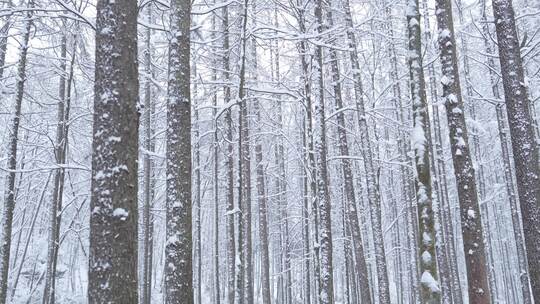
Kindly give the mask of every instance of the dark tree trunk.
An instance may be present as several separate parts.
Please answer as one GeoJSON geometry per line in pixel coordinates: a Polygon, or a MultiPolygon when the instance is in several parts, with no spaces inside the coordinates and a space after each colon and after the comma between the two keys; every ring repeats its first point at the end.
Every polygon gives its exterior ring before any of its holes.
{"type": "Polygon", "coordinates": [[[523,228],[533,297],[536,302],[540,301],[540,268],[538,264],[540,257],[540,178],[538,147],[535,137],[534,124],[531,113],[530,103],[525,85],[523,64],[520,51],[519,38],[516,31],[514,12],[511,0],[492,0],[498,43],[499,57],[509,125],[517,182],[518,194],[523,222],[523,228]]]}
{"type": "MultiPolygon", "coordinates": [[[[16,200],[15,191],[16,193],[15,185],[17,161],[18,136],[22,111],[22,107],[26,78],[27,55],[29,47],[30,33],[33,26],[33,17],[32,12],[30,9],[26,15],[27,19],[23,33],[18,64],[17,79],[16,86],[15,107],[9,137],[9,145],[7,153],[7,166],[10,171],[7,175],[5,187],[5,196],[2,217],[0,247],[0,303],[6,303],[8,282],[13,217],[16,200]]],[[[28,6],[32,9],[34,2],[31,0],[28,6]]]]}
{"type": "Polygon", "coordinates": [[[93,138],[92,171],[92,189],[90,227],[89,283],[88,294],[90,303],[138,303],[137,267],[137,237],[138,213],[137,209],[138,169],[138,135],[139,115],[137,108],[139,93],[137,47],[137,5],[135,1],[121,0],[114,2],[99,0],[97,6],[96,39],[96,63],[93,138]]]}
{"type": "Polygon", "coordinates": [[[409,55],[408,60],[413,116],[412,146],[414,153],[414,160],[416,168],[415,181],[419,233],[422,237],[418,245],[418,257],[421,275],[421,302],[430,304],[441,303],[441,286],[437,267],[435,242],[436,242],[435,219],[433,208],[430,165],[429,143],[430,133],[430,123],[427,102],[425,81],[422,62],[421,35],[419,5],[418,0],[409,0],[407,16],[409,47],[409,55]]]}
{"type": "Polygon", "coordinates": [[[464,110],[459,79],[458,65],[456,51],[456,43],[453,25],[451,1],[447,0],[437,0],[436,4],[439,35],[438,39],[442,69],[442,75],[443,97],[445,102],[452,155],[460,208],[460,213],[467,271],[469,299],[470,303],[483,304],[490,303],[490,294],[487,276],[487,266],[484,246],[483,233],[474,171],[468,141],[468,135],[465,121],[464,110]]]}
{"type": "MultiPolygon", "coordinates": [[[[323,71],[323,49],[320,44],[315,47],[314,66],[315,64],[314,77],[316,88],[314,92],[315,100],[315,149],[317,169],[317,194],[319,209],[319,220],[320,264],[320,281],[319,300],[321,304],[327,304],[334,303],[333,256],[332,251],[333,247],[332,242],[331,207],[329,181],[329,176],[327,166],[326,116],[325,115],[325,105],[323,71]]],[[[322,35],[324,29],[323,22],[323,0],[317,0],[315,4],[316,30],[318,34],[322,35]]]]}
{"type": "Polygon", "coordinates": [[[192,217],[191,178],[192,174],[191,143],[190,67],[190,26],[191,0],[176,0],[171,2],[171,10],[170,23],[171,39],[169,43],[169,73],[167,111],[167,176],[166,185],[167,197],[166,201],[167,205],[165,261],[165,298],[167,304],[183,303],[188,304],[194,303],[192,247],[192,217]]]}

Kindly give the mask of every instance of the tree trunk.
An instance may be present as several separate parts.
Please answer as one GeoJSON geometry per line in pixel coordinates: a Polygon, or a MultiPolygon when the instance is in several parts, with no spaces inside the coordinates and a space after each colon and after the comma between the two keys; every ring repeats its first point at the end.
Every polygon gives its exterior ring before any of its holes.
{"type": "Polygon", "coordinates": [[[171,9],[170,24],[171,38],[169,44],[169,73],[167,111],[167,201],[167,205],[165,261],[165,298],[167,304],[182,303],[190,304],[194,302],[192,255],[192,215],[191,178],[192,172],[191,161],[190,72],[190,24],[191,0],[176,0],[171,2],[171,9]]]}
{"type": "MultiPolygon", "coordinates": [[[[282,272],[284,288],[284,297],[283,304],[289,304],[292,300],[291,255],[289,231],[289,218],[287,195],[287,183],[285,166],[287,159],[283,142],[283,114],[281,94],[276,97],[275,112],[277,113],[275,118],[278,137],[276,145],[274,147],[274,152],[276,167],[278,170],[275,180],[275,185],[277,201],[277,205],[280,211],[281,233],[283,238],[282,251],[282,272]]],[[[280,66],[280,52],[277,39],[271,42],[271,58],[274,58],[272,65],[272,82],[281,85],[280,66]]],[[[279,28],[277,5],[274,9],[274,27],[279,28]]]]}
{"type": "Polygon", "coordinates": [[[309,218],[310,202],[311,194],[310,196],[309,165],[308,166],[309,158],[306,152],[308,150],[308,146],[306,133],[305,122],[302,131],[302,147],[304,151],[301,164],[304,166],[302,177],[303,195],[302,217],[303,239],[304,276],[304,304],[311,304],[312,289],[311,274],[311,258],[310,239],[309,218]]]}
{"type": "Polygon", "coordinates": [[[247,21],[248,5],[248,0],[244,0],[242,8],[240,28],[241,34],[239,83],[238,88],[238,101],[240,106],[239,121],[239,201],[240,215],[238,231],[238,252],[240,253],[237,259],[237,285],[236,300],[239,304],[244,303],[253,303],[254,293],[253,287],[252,255],[251,216],[251,171],[250,164],[251,160],[250,151],[250,138],[248,116],[248,108],[245,90],[246,74],[247,21]]]}
{"type": "MultiPolygon", "coordinates": [[[[358,214],[357,207],[356,194],[354,184],[355,179],[353,174],[351,160],[347,158],[350,156],[347,135],[347,127],[345,121],[345,116],[342,110],[344,107],[343,103],[339,64],[336,49],[330,49],[329,52],[330,63],[332,72],[332,81],[334,94],[337,125],[338,142],[337,146],[341,157],[341,167],[343,175],[343,184],[345,195],[345,220],[346,229],[349,229],[352,239],[352,244],[354,252],[354,262],[355,266],[353,274],[356,276],[356,280],[360,285],[360,297],[363,303],[367,304],[372,303],[369,291],[369,276],[367,270],[358,214]]],[[[330,7],[327,12],[328,26],[333,27],[332,11],[330,7]]]]}
{"type": "MultiPolygon", "coordinates": [[[[321,284],[319,294],[319,299],[321,304],[327,304],[334,303],[333,269],[332,250],[331,205],[329,187],[329,176],[327,166],[326,122],[323,71],[323,49],[321,45],[315,46],[314,65],[314,80],[317,87],[314,91],[315,101],[315,151],[317,158],[317,193],[319,208],[319,213],[320,269],[320,280],[321,284]]],[[[323,20],[323,0],[317,0],[315,4],[316,29],[318,34],[322,35],[324,29],[323,20]]]]}
{"type": "MultiPolygon", "coordinates": [[[[362,155],[364,159],[366,170],[366,178],[369,204],[371,205],[370,212],[373,227],[375,250],[376,265],[378,276],[378,283],[379,289],[378,298],[380,304],[386,304],[390,303],[390,298],[388,277],[386,267],[386,258],[383,240],[383,236],[381,219],[380,198],[376,183],[376,176],[369,137],[369,130],[367,125],[363,95],[360,66],[358,58],[357,45],[350,9],[349,0],[345,0],[345,10],[347,26],[347,35],[350,52],[349,53],[353,74],[355,96],[359,127],[360,127],[360,140],[362,155]]],[[[362,298],[368,292],[361,288],[362,298]]]]}
{"type": "Polygon", "coordinates": [[[418,256],[420,263],[421,281],[421,303],[441,303],[441,286],[439,282],[439,275],[437,267],[435,241],[436,243],[435,218],[433,209],[430,164],[429,143],[426,138],[430,138],[430,123],[422,61],[421,37],[419,5],[418,0],[409,0],[408,5],[407,17],[409,46],[409,55],[408,59],[413,115],[412,145],[416,170],[416,181],[415,185],[416,191],[417,208],[419,223],[419,233],[421,237],[419,244],[418,256]]]}
{"type": "MultiPolygon", "coordinates": [[[[313,125],[313,109],[312,92],[310,58],[309,54],[310,50],[308,46],[307,40],[302,39],[298,44],[302,68],[302,72],[303,92],[305,100],[305,118],[304,135],[305,137],[304,150],[306,165],[305,173],[306,191],[305,195],[310,197],[307,199],[311,201],[313,251],[314,284],[309,288],[314,290],[309,294],[310,302],[318,303],[317,296],[321,285],[320,266],[319,227],[319,219],[317,189],[317,179],[314,142],[313,125]]],[[[307,34],[305,15],[305,4],[303,0],[296,0],[296,6],[298,7],[296,16],[299,28],[301,34],[307,34]]]]}
{"type": "Polygon", "coordinates": [[[468,143],[468,135],[466,126],[460,85],[456,52],[456,47],[452,16],[452,8],[450,0],[437,0],[436,4],[439,33],[439,44],[442,73],[443,97],[445,101],[453,163],[460,206],[461,221],[469,290],[469,302],[477,304],[490,303],[490,295],[487,277],[487,269],[481,220],[476,185],[475,176],[468,143]]]}
{"type": "MultiPolygon", "coordinates": [[[[214,207],[213,221],[214,245],[213,251],[214,265],[214,287],[215,295],[214,300],[215,304],[221,304],[220,275],[220,266],[219,243],[219,164],[219,147],[218,126],[217,107],[219,102],[216,89],[212,96],[213,102],[213,108],[212,112],[213,122],[213,155],[214,161],[213,166],[213,185],[214,207]]],[[[213,83],[217,83],[217,74],[218,60],[213,60],[215,68],[212,69],[212,79],[213,83]]],[[[212,17],[212,30],[216,32],[216,16],[215,13],[212,17]]],[[[213,38],[215,39],[215,34],[212,34],[213,38]]]]}
{"type": "MultiPolygon", "coordinates": [[[[499,137],[501,144],[501,152],[503,159],[504,173],[504,177],[506,189],[507,200],[509,201],[511,213],[514,238],[515,238],[520,276],[520,283],[523,296],[523,304],[532,304],[532,297],[529,285],[528,268],[520,216],[518,212],[519,209],[512,170],[509,142],[507,131],[507,119],[504,112],[504,104],[499,104],[495,106],[498,127],[499,137]]],[[[486,64],[489,69],[490,81],[493,97],[497,100],[501,100],[498,81],[498,76],[495,72],[497,68],[493,57],[491,56],[494,52],[492,45],[488,39],[489,35],[489,25],[486,17],[485,0],[482,3],[483,8],[482,15],[482,32],[485,51],[488,55],[486,58],[486,64]]],[[[496,226],[500,230],[499,225],[496,226]]]]}
{"type": "MultiPolygon", "coordinates": [[[[30,38],[30,32],[33,26],[33,16],[30,9],[26,16],[27,20],[24,28],[18,65],[16,88],[16,94],[14,104],[15,107],[9,137],[9,145],[7,155],[7,166],[9,170],[5,183],[5,196],[2,217],[2,232],[0,242],[0,304],[6,303],[8,282],[12,229],[14,210],[16,201],[15,192],[15,184],[17,164],[17,158],[18,136],[22,111],[22,105],[26,79],[27,56],[30,38]]],[[[30,1],[28,6],[32,9],[34,2],[30,1]]]]}
{"type": "Polygon", "coordinates": [[[137,47],[137,5],[134,1],[120,0],[113,2],[101,0],[97,3],[96,40],[96,60],[92,168],[92,187],[90,230],[89,284],[88,289],[89,303],[125,302],[134,303],[138,302],[137,263],[137,248],[138,202],[137,197],[138,181],[138,127],[139,115],[137,108],[139,93],[137,47]]]}
{"type": "Polygon", "coordinates": [[[225,125],[226,132],[225,136],[227,144],[226,178],[227,198],[226,216],[227,218],[226,230],[227,236],[227,294],[228,304],[235,304],[235,274],[236,254],[235,233],[234,228],[235,224],[234,191],[234,156],[233,131],[231,105],[231,92],[229,84],[230,78],[230,53],[229,30],[229,18],[228,5],[224,5],[222,9],[223,48],[224,55],[223,58],[223,75],[225,84],[223,93],[224,97],[224,106],[227,107],[224,118],[226,126],[225,125]]]}
{"type": "MultiPolygon", "coordinates": [[[[50,212],[49,242],[48,247],[47,268],[45,280],[45,287],[43,299],[44,304],[55,304],[56,267],[58,258],[62,204],[63,198],[65,169],[59,168],[55,173],[53,193],[50,212]]],[[[59,87],[59,102],[57,115],[58,119],[55,149],[56,164],[60,166],[65,165],[68,141],[68,125],[70,108],[71,96],[70,90],[73,77],[73,69],[75,54],[75,43],[74,45],[69,74],[66,79],[67,67],[66,63],[67,49],[67,40],[64,34],[61,41],[61,55],[62,61],[60,65],[62,73],[60,76],[59,87]]]]}
{"type": "MultiPolygon", "coordinates": [[[[469,58],[469,53],[468,40],[465,34],[466,25],[464,19],[463,5],[461,0],[457,0],[456,3],[458,10],[458,16],[459,24],[463,26],[463,28],[459,33],[459,40],[461,45],[461,49],[463,61],[463,71],[465,83],[465,102],[468,106],[471,119],[476,122],[477,118],[477,107],[476,103],[471,101],[474,94],[472,85],[469,58]]],[[[486,182],[485,169],[482,160],[482,156],[480,148],[480,139],[477,132],[472,132],[472,141],[473,159],[476,163],[476,174],[478,186],[478,196],[480,201],[484,201],[486,197],[486,182]]],[[[491,241],[491,230],[485,228],[489,226],[489,222],[483,221],[484,227],[483,231],[484,235],[486,255],[486,260],[489,267],[487,273],[489,282],[491,301],[495,303],[498,292],[495,275],[495,270],[492,257],[493,257],[493,251],[491,241]]],[[[483,208],[480,208],[482,214],[487,214],[487,209],[483,208]],[[481,210],[486,209],[485,213],[481,210]]]]}
{"type": "MultiPolygon", "coordinates": [[[[195,181],[195,205],[196,210],[195,219],[196,228],[195,249],[197,262],[196,273],[196,303],[201,304],[202,298],[202,254],[201,211],[202,207],[201,192],[201,182],[200,139],[200,125],[198,105],[198,100],[195,100],[193,107],[194,107],[194,121],[193,140],[195,141],[193,145],[193,151],[195,170],[194,183],[195,181]]],[[[198,90],[197,80],[198,78],[196,60],[194,58],[193,69],[193,77],[195,81],[193,86],[193,90],[196,94],[198,90]]]]}
{"type": "MultiPolygon", "coordinates": [[[[155,147],[153,138],[154,132],[152,125],[152,118],[154,106],[152,102],[152,79],[154,75],[152,64],[152,30],[148,27],[145,31],[145,40],[144,67],[146,75],[144,91],[144,128],[145,126],[144,147],[148,153],[144,154],[143,166],[144,182],[144,197],[142,217],[143,237],[143,254],[142,258],[143,262],[142,269],[142,287],[141,304],[150,304],[152,299],[151,295],[152,287],[152,263],[153,257],[152,238],[153,222],[151,216],[151,209],[154,197],[153,178],[154,165],[150,153],[154,153],[155,147]]],[[[148,5],[147,10],[147,19],[150,24],[152,21],[152,5],[148,5]]]]}
{"type": "MultiPolygon", "coordinates": [[[[438,213],[442,230],[440,234],[444,242],[444,246],[448,264],[448,274],[451,280],[451,292],[452,300],[455,304],[459,304],[463,303],[463,299],[459,277],[459,272],[457,262],[457,252],[455,246],[455,241],[450,201],[448,196],[446,166],[442,145],[442,138],[440,132],[439,105],[434,65],[432,61],[427,67],[429,79],[429,86],[430,96],[432,100],[433,124],[433,131],[430,139],[430,151],[432,155],[431,160],[433,176],[432,182],[437,194],[438,213]]],[[[424,38],[427,43],[432,41],[432,37],[429,20],[429,11],[427,1],[423,0],[422,2],[424,14],[424,38]]],[[[429,47],[430,58],[434,55],[432,47],[429,47]]]]}
{"type": "MultiPolygon", "coordinates": [[[[386,1],[383,0],[386,32],[388,36],[388,41],[386,49],[388,53],[391,68],[390,73],[390,77],[392,84],[392,97],[389,106],[395,106],[394,112],[396,121],[400,124],[406,124],[405,120],[401,90],[401,81],[398,68],[398,61],[395,42],[394,26],[392,22],[392,8],[386,5],[386,1]]],[[[390,208],[390,213],[394,224],[390,227],[393,233],[392,240],[395,273],[400,275],[402,267],[402,262],[401,241],[399,225],[400,221],[398,216],[399,202],[395,199],[394,180],[394,172],[393,168],[388,168],[388,173],[387,184],[389,196],[390,208]]],[[[404,276],[395,275],[396,291],[398,294],[397,299],[398,303],[403,303],[405,292],[398,292],[404,288],[404,276]]],[[[400,139],[406,138],[403,131],[398,128],[397,132],[398,140],[398,146],[400,157],[406,160],[404,148],[406,147],[400,139]]],[[[385,144],[385,153],[388,160],[392,157],[391,145],[385,144]]],[[[390,142],[390,137],[389,127],[384,127],[385,141],[390,142]]],[[[408,185],[408,182],[403,180],[402,184],[408,185]]],[[[413,254],[417,254],[417,250],[413,250],[413,254]]],[[[403,198],[409,197],[411,195],[404,195],[403,198]]]]}
{"type": "MultiPolygon", "coordinates": [[[[265,178],[262,145],[261,139],[256,137],[255,142],[256,174],[257,176],[256,182],[258,206],[259,224],[259,239],[261,266],[261,278],[262,300],[262,304],[271,304],[271,289],[270,272],[268,231],[267,198],[265,183],[265,178]]],[[[256,131],[259,137],[262,132],[261,127],[262,124],[261,119],[260,102],[256,99],[253,103],[253,109],[255,117],[256,131]]],[[[257,71],[257,59],[256,42],[254,38],[251,45],[252,49],[252,59],[254,63],[254,71],[257,71]]],[[[255,83],[257,82],[257,73],[255,72],[253,76],[255,83]]]]}
{"type": "MultiPolygon", "coordinates": [[[[511,0],[492,0],[497,35],[499,55],[509,126],[515,165],[518,193],[523,221],[523,228],[533,297],[535,301],[540,301],[540,267],[537,266],[540,259],[540,249],[538,245],[540,241],[540,199],[540,190],[538,158],[538,146],[535,141],[534,128],[524,78],[524,73],[512,4],[511,0]]],[[[526,281],[526,272],[521,277],[522,281],[526,281]]]]}

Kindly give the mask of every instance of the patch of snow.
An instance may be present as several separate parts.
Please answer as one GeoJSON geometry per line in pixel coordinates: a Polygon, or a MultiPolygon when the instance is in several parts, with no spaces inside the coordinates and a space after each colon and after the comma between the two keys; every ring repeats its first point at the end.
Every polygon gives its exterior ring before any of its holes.
{"type": "Polygon", "coordinates": [[[428,251],[424,251],[422,254],[422,262],[426,265],[430,265],[432,262],[432,256],[428,251]]]}
{"type": "Polygon", "coordinates": [[[122,208],[116,208],[113,212],[113,216],[115,217],[119,217],[121,220],[125,220],[128,216],[128,211],[122,208]]]}
{"type": "Polygon", "coordinates": [[[421,284],[425,286],[431,290],[432,292],[436,293],[440,292],[439,284],[438,283],[434,278],[428,271],[424,271],[421,277],[421,284]]]}

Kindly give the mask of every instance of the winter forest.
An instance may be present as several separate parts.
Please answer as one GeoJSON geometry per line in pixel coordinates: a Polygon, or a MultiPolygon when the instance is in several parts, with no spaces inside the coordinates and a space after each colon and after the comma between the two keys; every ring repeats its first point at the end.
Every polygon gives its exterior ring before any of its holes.
{"type": "Polygon", "coordinates": [[[531,304],[540,302],[540,87],[540,1],[529,0],[0,0],[0,268],[0,304],[66,303],[169,304],[531,304]]]}

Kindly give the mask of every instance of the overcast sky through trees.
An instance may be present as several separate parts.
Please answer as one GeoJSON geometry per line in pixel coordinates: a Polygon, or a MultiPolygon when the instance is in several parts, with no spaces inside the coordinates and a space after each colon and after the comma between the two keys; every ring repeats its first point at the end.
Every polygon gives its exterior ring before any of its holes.
{"type": "Polygon", "coordinates": [[[165,304],[531,304],[540,301],[540,126],[538,120],[540,93],[540,2],[534,0],[34,0],[0,0],[0,127],[0,304],[68,304],[72,303],[165,304]]]}

